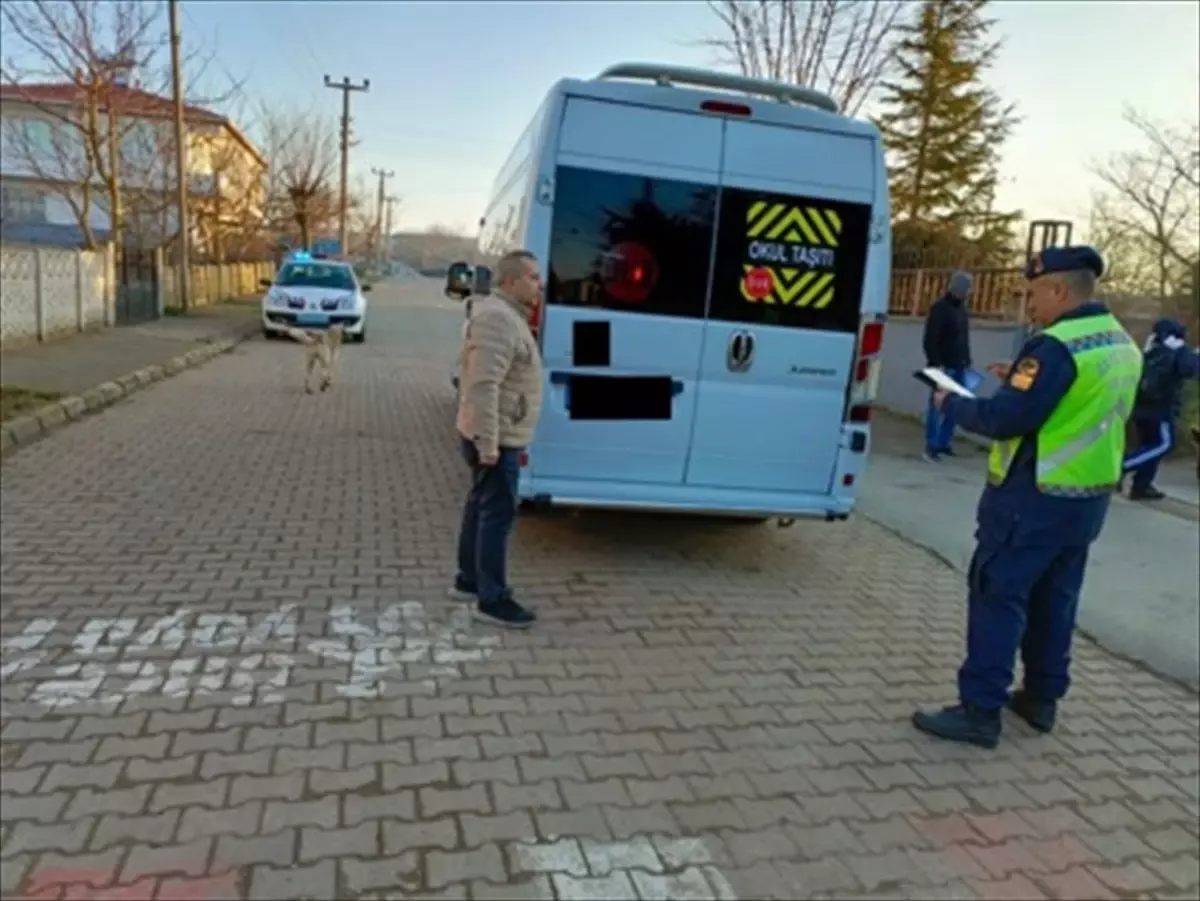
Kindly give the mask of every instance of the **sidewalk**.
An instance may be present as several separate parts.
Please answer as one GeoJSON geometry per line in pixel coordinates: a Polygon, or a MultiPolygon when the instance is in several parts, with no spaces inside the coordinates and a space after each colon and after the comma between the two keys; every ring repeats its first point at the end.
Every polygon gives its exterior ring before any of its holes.
{"type": "Polygon", "coordinates": [[[4,351],[0,359],[0,382],[7,388],[17,387],[33,391],[65,395],[79,395],[103,383],[113,381],[148,366],[161,365],[196,348],[229,338],[247,336],[259,328],[257,300],[240,300],[202,308],[185,316],[171,316],[146,324],[116,327],[28,347],[4,351]]]}
{"type": "MultiPolygon", "coordinates": [[[[1200,686],[1200,603],[1196,576],[1200,563],[1200,527],[1196,507],[1181,500],[1168,500],[1152,506],[1116,497],[1103,534],[1092,550],[1080,613],[1080,628],[1108,650],[1142,663],[1157,672],[1194,687],[1200,686]]],[[[960,457],[932,465],[921,460],[922,434],[919,424],[877,410],[874,422],[872,453],[859,506],[860,513],[937,554],[964,573],[974,546],[975,510],[985,477],[985,450],[961,438],[956,442],[960,457]]]]}

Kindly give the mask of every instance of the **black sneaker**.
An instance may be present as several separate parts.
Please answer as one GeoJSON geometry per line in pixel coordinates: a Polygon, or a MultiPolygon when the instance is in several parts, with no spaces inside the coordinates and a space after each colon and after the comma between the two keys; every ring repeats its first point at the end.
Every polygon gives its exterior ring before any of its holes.
{"type": "Polygon", "coordinates": [[[537,617],[532,611],[527,610],[509,596],[497,602],[485,605],[481,601],[477,606],[474,616],[477,621],[504,628],[517,629],[526,629],[532,626],[536,621],[537,617]]]}

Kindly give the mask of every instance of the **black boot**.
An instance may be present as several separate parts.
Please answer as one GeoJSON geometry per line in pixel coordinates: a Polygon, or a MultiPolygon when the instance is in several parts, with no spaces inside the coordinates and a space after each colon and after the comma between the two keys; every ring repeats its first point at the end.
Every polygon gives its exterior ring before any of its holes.
{"type": "Polygon", "coordinates": [[[936,711],[919,711],[913,715],[912,722],[919,731],[947,740],[971,744],[990,749],[997,746],[1001,730],[1000,710],[986,710],[972,706],[959,704],[936,711]]]}
{"type": "Polygon", "coordinates": [[[1008,709],[1024,721],[1037,732],[1044,734],[1048,733],[1053,729],[1056,719],[1056,702],[1040,700],[1028,694],[1023,689],[1014,693],[1008,704],[1008,709]]]}
{"type": "Polygon", "coordinates": [[[1166,497],[1166,495],[1152,485],[1141,489],[1135,488],[1131,490],[1129,496],[1131,500],[1157,501],[1166,497]]]}

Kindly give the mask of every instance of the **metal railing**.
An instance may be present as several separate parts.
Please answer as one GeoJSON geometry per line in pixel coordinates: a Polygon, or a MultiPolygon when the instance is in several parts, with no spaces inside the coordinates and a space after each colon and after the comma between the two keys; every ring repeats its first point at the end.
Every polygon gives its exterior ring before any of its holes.
{"type": "MultiPolygon", "coordinates": [[[[1018,268],[991,268],[969,270],[973,278],[969,304],[972,317],[1002,321],[1017,321],[1020,309],[1020,302],[1024,292],[1024,272],[1018,268]]],[[[951,277],[958,269],[936,269],[894,270],[892,274],[888,312],[892,315],[922,316],[927,314],[931,304],[947,291],[951,277]]]]}

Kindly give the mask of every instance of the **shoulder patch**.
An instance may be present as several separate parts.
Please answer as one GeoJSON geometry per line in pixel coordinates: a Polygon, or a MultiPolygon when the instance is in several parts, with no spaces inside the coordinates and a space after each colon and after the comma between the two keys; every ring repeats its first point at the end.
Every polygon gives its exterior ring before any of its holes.
{"type": "Polygon", "coordinates": [[[1011,387],[1019,391],[1027,391],[1032,387],[1040,370],[1040,362],[1034,357],[1022,357],[1014,366],[1008,382],[1011,387]]]}

